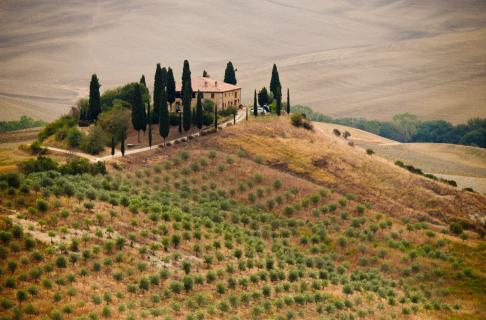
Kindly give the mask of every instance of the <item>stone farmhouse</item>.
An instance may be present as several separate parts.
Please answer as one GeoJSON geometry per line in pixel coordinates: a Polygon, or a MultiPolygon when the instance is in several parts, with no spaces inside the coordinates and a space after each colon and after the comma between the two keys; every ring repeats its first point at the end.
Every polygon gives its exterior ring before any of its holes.
{"type": "MultiPolygon", "coordinates": [[[[205,77],[192,77],[191,82],[193,91],[192,100],[192,106],[196,106],[196,95],[199,90],[203,95],[203,100],[212,100],[216,105],[218,110],[223,110],[228,107],[233,106],[238,108],[241,104],[241,87],[205,77]]],[[[172,108],[171,112],[182,111],[182,103],[181,82],[176,82],[176,98],[175,103],[172,108]]]]}

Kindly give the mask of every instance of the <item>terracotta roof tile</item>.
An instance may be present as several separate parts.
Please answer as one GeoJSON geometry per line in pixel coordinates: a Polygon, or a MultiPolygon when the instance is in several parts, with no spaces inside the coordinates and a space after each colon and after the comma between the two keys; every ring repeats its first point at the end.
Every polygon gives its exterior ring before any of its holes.
{"type": "MultiPolygon", "coordinates": [[[[240,89],[242,89],[238,86],[226,83],[222,81],[216,80],[210,78],[200,77],[192,77],[191,80],[193,91],[195,92],[199,91],[204,92],[225,92],[240,89]]],[[[176,91],[181,91],[181,83],[179,80],[176,84],[176,91]]]]}

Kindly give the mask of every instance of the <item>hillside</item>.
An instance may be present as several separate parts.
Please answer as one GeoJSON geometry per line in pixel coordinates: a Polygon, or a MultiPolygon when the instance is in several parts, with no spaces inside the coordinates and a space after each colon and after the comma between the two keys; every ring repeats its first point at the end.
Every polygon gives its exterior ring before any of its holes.
{"type": "Polygon", "coordinates": [[[251,103],[253,89],[268,86],[271,63],[278,63],[283,86],[291,88],[294,100],[332,116],[363,116],[369,118],[389,119],[396,113],[411,112],[426,120],[437,116],[458,124],[474,116],[485,117],[486,3],[480,0],[435,0],[425,1],[412,0],[330,1],[253,0],[232,2],[216,0],[202,2],[166,0],[116,1],[55,1],[7,0],[0,3],[2,49],[0,53],[0,108],[9,110],[0,115],[3,120],[17,118],[21,113],[50,120],[64,113],[76,99],[87,95],[89,78],[95,71],[100,78],[103,90],[139,79],[143,72],[151,89],[156,62],[161,62],[163,66],[171,66],[179,80],[183,59],[187,58],[195,75],[200,75],[205,68],[214,78],[222,79],[225,65],[229,59],[237,66],[237,78],[243,89],[244,103],[251,103]],[[140,49],[125,54],[128,44],[140,49]]]}
{"type": "Polygon", "coordinates": [[[484,257],[486,246],[478,234],[484,225],[486,197],[446,186],[415,175],[345,144],[328,134],[291,127],[288,117],[274,118],[266,117],[246,122],[188,142],[123,158],[108,166],[108,175],[73,175],[50,172],[34,173],[22,180],[20,189],[2,188],[0,287],[0,312],[9,318],[20,312],[37,318],[66,319],[110,318],[119,319],[164,318],[173,319],[316,319],[320,317],[406,319],[483,319],[486,315],[484,257]]]}
{"type": "Polygon", "coordinates": [[[434,143],[401,143],[388,139],[357,129],[333,124],[323,123],[315,123],[316,128],[325,134],[331,136],[334,128],[338,128],[341,132],[348,131],[352,135],[347,139],[353,142],[358,146],[366,149],[370,148],[375,151],[377,155],[389,160],[393,163],[398,160],[412,165],[437,176],[442,177],[456,181],[461,188],[465,188],[469,187],[481,193],[486,193],[486,149],[457,145],[434,143]]]}

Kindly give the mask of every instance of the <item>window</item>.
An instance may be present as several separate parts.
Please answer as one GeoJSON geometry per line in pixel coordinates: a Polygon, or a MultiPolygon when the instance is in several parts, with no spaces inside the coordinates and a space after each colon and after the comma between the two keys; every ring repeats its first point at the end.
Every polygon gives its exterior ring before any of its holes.
{"type": "Polygon", "coordinates": [[[211,93],[211,98],[214,99],[214,93],[211,93]]]}
{"type": "Polygon", "coordinates": [[[235,90],[234,97],[237,98],[237,92],[235,90]]]}

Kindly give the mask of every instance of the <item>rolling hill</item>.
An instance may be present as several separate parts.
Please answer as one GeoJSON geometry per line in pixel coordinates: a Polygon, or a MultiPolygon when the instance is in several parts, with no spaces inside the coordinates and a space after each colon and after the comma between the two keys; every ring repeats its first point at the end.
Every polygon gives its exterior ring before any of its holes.
{"type": "Polygon", "coordinates": [[[1,182],[0,249],[1,313],[9,319],[21,315],[59,319],[121,318],[126,319],[157,318],[184,319],[314,319],[330,317],[376,319],[447,319],[454,318],[481,319],[485,317],[484,228],[485,196],[460,190],[410,173],[343,141],[323,131],[291,127],[288,117],[261,117],[185,143],[123,158],[107,164],[108,175],[75,175],[54,171],[33,173],[20,179],[20,184],[1,182]]]}
{"type": "Polygon", "coordinates": [[[486,193],[486,151],[480,148],[458,145],[434,143],[402,143],[381,137],[365,131],[349,127],[325,123],[314,123],[317,129],[322,131],[326,134],[331,135],[334,128],[338,128],[341,132],[348,131],[351,135],[348,140],[365,149],[369,148],[376,152],[378,156],[388,159],[392,163],[398,160],[422,169],[424,172],[433,174],[437,176],[456,181],[461,188],[472,188],[477,191],[482,193],[486,193]]]}
{"type": "Polygon", "coordinates": [[[243,88],[244,102],[251,102],[253,89],[268,86],[272,62],[278,64],[284,87],[291,87],[293,99],[331,116],[364,116],[369,118],[388,119],[395,113],[411,112],[424,119],[442,118],[457,123],[474,116],[486,117],[486,80],[484,70],[486,63],[486,3],[480,0],[453,1],[435,0],[425,2],[416,0],[328,1],[253,0],[235,1],[212,0],[203,2],[166,0],[120,1],[55,1],[7,0],[0,3],[1,30],[0,73],[0,104],[2,121],[24,114],[49,120],[66,112],[75,99],[87,95],[89,79],[92,73],[97,73],[104,89],[138,80],[143,72],[151,88],[156,62],[173,67],[178,79],[184,58],[190,59],[193,74],[201,74],[204,68],[215,78],[222,78],[226,62],[231,59],[238,69],[237,77],[243,88]]]}

